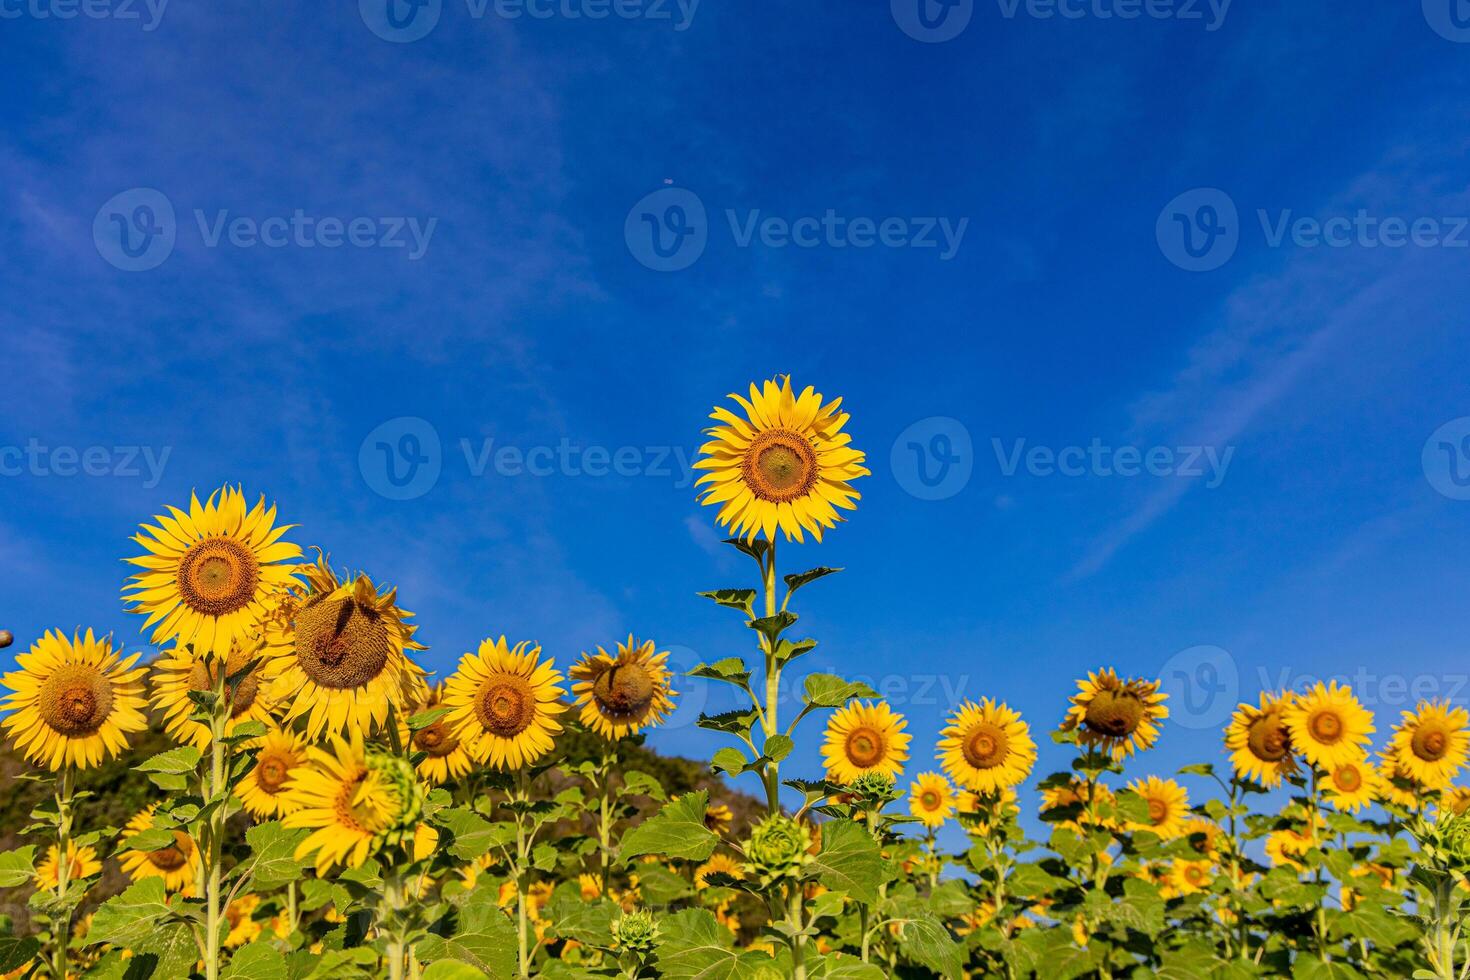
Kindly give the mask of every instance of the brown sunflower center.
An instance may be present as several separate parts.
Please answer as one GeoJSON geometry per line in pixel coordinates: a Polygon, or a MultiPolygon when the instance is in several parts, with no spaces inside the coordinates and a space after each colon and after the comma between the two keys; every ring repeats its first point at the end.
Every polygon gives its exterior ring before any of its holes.
{"type": "Polygon", "coordinates": [[[177,573],[177,584],[184,604],[194,611],[207,616],[220,617],[244,608],[254,598],[259,580],[259,567],[255,556],[249,548],[234,539],[225,537],[212,537],[199,540],[187,550],[180,561],[177,573]]]}
{"type": "Polygon", "coordinates": [[[882,761],[885,751],[885,745],[881,734],[875,729],[869,726],[859,726],[847,735],[844,745],[844,751],[850,763],[859,768],[872,768],[882,761]]]}
{"type": "Polygon", "coordinates": [[[1289,753],[1289,733],[1276,712],[1270,712],[1253,721],[1249,727],[1247,741],[1248,747],[1253,756],[1262,761],[1273,763],[1282,761],[1289,753]]]}
{"type": "Polygon", "coordinates": [[[1447,754],[1449,747],[1449,740],[1446,732],[1442,729],[1422,727],[1415,731],[1411,744],[1412,750],[1416,757],[1424,761],[1432,762],[1440,760],[1447,754]]]}
{"type": "Polygon", "coordinates": [[[1357,767],[1350,765],[1345,765],[1337,768],[1333,774],[1333,781],[1342,792],[1355,792],[1362,784],[1362,776],[1357,767]]]}
{"type": "Polygon", "coordinates": [[[490,675],[482,684],[475,701],[476,714],[484,728],[490,733],[503,738],[512,738],[529,728],[537,716],[537,701],[528,681],[520,675],[504,673],[490,675]]]}
{"type": "Polygon", "coordinates": [[[442,720],[426,728],[420,730],[413,735],[413,743],[415,748],[434,758],[443,758],[453,753],[460,743],[448,730],[442,720]]]}
{"type": "Polygon", "coordinates": [[[1334,744],[1342,738],[1344,727],[1342,718],[1334,711],[1330,710],[1315,712],[1309,719],[1309,729],[1316,740],[1325,744],[1334,744]]]}
{"type": "MultiPolygon", "coordinates": [[[[231,700],[231,717],[237,717],[247,712],[255,702],[259,689],[258,672],[252,671],[235,685],[228,693],[231,700]]],[[[192,691],[214,691],[218,678],[218,662],[198,659],[190,671],[189,685],[192,691]]],[[[249,659],[237,648],[232,648],[225,667],[226,678],[237,674],[247,666],[249,659]]]]}
{"type": "Polygon", "coordinates": [[[164,871],[173,871],[183,867],[188,862],[188,850],[191,846],[188,840],[181,832],[175,831],[175,844],[170,846],[149,852],[148,859],[153,866],[164,871]]]}
{"type": "Polygon", "coordinates": [[[89,664],[64,664],[53,672],[41,686],[38,693],[37,705],[42,718],[55,732],[68,737],[86,736],[95,733],[110,715],[113,705],[112,683],[98,670],[89,664]]]}
{"type": "Polygon", "coordinates": [[[257,786],[273,796],[281,791],[289,775],[293,760],[274,754],[261,753],[255,771],[257,786]]]}
{"type": "Polygon", "coordinates": [[[938,793],[932,790],[925,790],[920,797],[920,801],[922,808],[932,811],[940,808],[941,803],[940,798],[938,793]]]}
{"type": "Polygon", "coordinates": [[[1150,822],[1156,825],[1165,821],[1169,814],[1169,809],[1168,805],[1164,800],[1156,798],[1152,798],[1148,800],[1148,811],[1150,822]]]}
{"type": "Polygon", "coordinates": [[[1129,690],[1104,689],[1096,692],[1087,705],[1084,717],[1084,725],[1093,733],[1113,738],[1124,738],[1134,733],[1145,717],[1145,705],[1137,694],[1129,690]]]}
{"type": "Polygon", "coordinates": [[[348,597],[311,603],[299,612],[296,619],[296,647],[298,662],[308,677],[321,687],[336,689],[352,689],[364,686],[380,675],[394,653],[389,624],[381,613],[348,597]]]}
{"type": "Polygon", "coordinates": [[[652,706],[655,693],[655,680],[650,671],[639,663],[614,664],[604,671],[593,681],[592,694],[600,712],[608,718],[619,721],[634,721],[642,719],[652,706]]]}
{"type": "Polygon", "coordinates": [[[786,502],[806,495],[815,484],[819,471],[816,453],[809,441],[797,432],[785,429],[768,429],[757,434],[747,450],[742,466],[744,482],[759,499],[774,502],[786,502]]]}
{"type": "Polygon", "coordinates": [[[961,750],[966,762],[978,769],[990,769],[1004,762],[1008,754],[1008,739],[1005,732],[999,727],[989,723],[980,723],[964,739],[961,750]]]}
{"type": "Polygon", "coordinates": [[[1205,881],[1205,873],[1203,869],[1197,866],[1188,866],[1184,871],[1184,879],[1191,884],[1197,886],[1201,884],[1205,881]]]}

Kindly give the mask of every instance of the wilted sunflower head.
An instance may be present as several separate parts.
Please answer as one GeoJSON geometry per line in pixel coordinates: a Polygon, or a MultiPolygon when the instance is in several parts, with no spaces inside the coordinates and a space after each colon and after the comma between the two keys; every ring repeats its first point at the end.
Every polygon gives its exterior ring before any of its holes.
{"type": "Polygon", "coordinates": [[[1285,710],[1294,697],[1290,692],[1275,694],[1260,692],[1258,706],[1243,703],[1238,706],[1225,732],[1225,744],[1231,755],[1232,766],[1240,777],[1252,779],[1268,788],[1278,785],[1283,777],[1296,771],[1289,731],[1285,721],[1285,710]]]}
{"type": "Polygon", "coordinates": [[[657,652],[653,641],[638,641],[630,634],[626,642],[618,644],[616,655],[610,655],[600,646],[595,654],[586,654],[570,671],[573,691],[583,724],[611,741],[661,722],[672,709],[674,693],[670,686],[672,673],[667,666],[668,652],[657,652]]]}
{"type": "Polygon", "coordinates": [[[839,784],[849,784],[870,773],[883,774],[891,781],[897,778],[908,755],[907,751],[911,736],[903,731],[907,722],[884,702],[854,702],[835,711],[829,720],[821,749],[828,779],[839,784]]]}
{"type": "Polygon", "coordinates": [[[1036,749],[1027,725],[1018,713],[1006,705],[987,698],[978,704],[967,701],[960,705],[948,719],[937,747],[941,763],[947,775],[960,787],[990,794],[1023,782],[1035,763],[1036,749]]]}
{"type": "Polygon", "coordinates": [[[1314,766],[1329,771],[1342,763],[1354,760],[1365,753],[1374,728],[1371,714],[1358,701],[1349,688],[1332,680],[1329,685],[1318,682],[1312,690],[1295,696],[1284,708],[1284,719],[1290,733],[1291,746],[1314,766]]]}
{"type": "Polygon", "coordinates": [[[1469,713],[1463,708],[1453,707],[1447,702],[1421,701],[1414,712],[1405,711],[1390,740],[1389,751],[1398,769],[1430,789],[1447,789],[1466,761],[1470,746],[1469,713]]]}
{"type": "Polygon", "coordinates": [[[720,406],[710,416],[720,425],[704,430],[711,440],[702,446],[694,468],[707,471],[696,483],[704,488],[701,503],[721,505],[717,522],[750,541],[760,532],[773,541],[778,528],[789,539],[804,540],[804,531],[818,539],[841,519],[836,508],[855,509],[860,495],[850,487],[850,481],[869,474],[863,453],[850,447],[851,437],[842,431],[850,416],[840,411],[841,398],[828,403],[811,386],[796,394],[787,375],[778,380],[767,380],[761,388],[751,383],[748,399],[732,393],[729,397],[741,405],[743,418],[720,406]]]}
{"type": "Polygon", "coordinates": [[[1073,695],[1067,715],[1063,722],[1063,730],[1076,731],[1078,743],[1086,747],[1097,747],[1110,753],[1114,760],[1120,760],[1136,751],[1151,747],[1157,738],[1159,721],[1169,716],[1169,709],[1163,704],[1168,695],[1159,692],[1159,682],[1140,679],[1121,680],[1111,668],[1088,674],[1088,678],[1078,682],[1078,693],[1073,695]]]}
{"type": "Polygon", "coordinates": [[[566,710],[561,673],[555,670],[552,659],[542,659],[540,647],[523,640],[510,649],[504,636],[483,640],[477,653],[463,655],[456,673],[445,681],[444,704],[452,709],[448,717],[454,736],[464,743],[475,760],[500,769],[519,770],[552,750],[555,736],[563,730],[557,717],[566,710]]]}

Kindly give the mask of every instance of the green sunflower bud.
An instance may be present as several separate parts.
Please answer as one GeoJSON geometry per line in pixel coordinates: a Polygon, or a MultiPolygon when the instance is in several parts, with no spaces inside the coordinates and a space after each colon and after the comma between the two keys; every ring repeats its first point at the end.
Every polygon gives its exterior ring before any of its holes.
{"type": "Polygon", "coordinates": [[[858,802],[868,808],[880,808],[898,797],[895,781],[885,773],[877,772],[870,772],[862,775],[847,786],[847,792],[858,802]]]}
{"type": "Polygon", "coordinates": [[[754,875],[765,886],[778,880],[796,877],[804,866],[813,860],[808,852],[813,843],[810,833],[805,826],[788,817],[779,814],[768,817],[753,829],[744,849],[754,875]]]}
{"type": "Polygon", "coordinates": [[[613,937],[618,948],[630,952],[641,955],[652,952],[658,935],[658,925],[650,911],[639,909],[625,914],[613,925],[613,937]]]}
{"type": "Polygon", "coordinates": [[[413,766],[404,758],[387,753],[371,751],[366,754],[366,766],[382,780],[388,795],[394,798],[397,804],[396,813],[389,815],[389,824],[379,833],[380,843],[393,845],[412,840],[417,826],[423,814],[425,795],[413,766]]]}

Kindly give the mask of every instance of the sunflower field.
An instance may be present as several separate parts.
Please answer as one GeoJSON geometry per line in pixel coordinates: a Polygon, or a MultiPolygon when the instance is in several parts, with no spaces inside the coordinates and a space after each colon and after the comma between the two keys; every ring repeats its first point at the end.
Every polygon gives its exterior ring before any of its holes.
{"type": "Polygon", "coordinates": [[[1150,772],[1148,751],[1169,735],[1169,706],[1158,682],[1099,665],[1040,728],[1005,704],[1004,693],[952,705],[944,728],[917,744],[904,717],[866,685],[819,672],[801,677],[799,709],[781,711],[781,679],[817,642],[796,632],[798,593],[839,570],[781,568],[778,543],[821,539],[857,506],[866,455],[852,445],[842,404],[780,377],[715,408],[698,463],[700,495],[750,566],[750,580],[698,593],[751,649],[676,677],[658,643],[635,635],[568,659],[525,639],[491,634],[440,680],[418,665],[417,625],[390,584],[337,569],[270,506],[229,485],[142,522],[121,594],[155,650],[146,657],[88,629],[52,630],[32,641],[3,679],[2,727],[42,800],[0,861],[0,886],[15,895],[0,943],[0,975],[9,978],[351,978],[653,978],[1118,977],[1470,978],[1470,789],[1455,784],[1466,762],[1470,717],[1452,703],[1426,702],[1399,718],[1375,720],[1350,688],[1329,682],[1240,705],[1222,735],[1220,755],[1182,770],[1216,789],[1193,801],[1175,773],[1150,772]],[[698,720],[728,741],[709,761],[710,772],[752,791],[751,812],[738,816],[703,789],[679,793],[627,761],[689,683],[730,685],[743,706],[698,720]],[[136,762],[128,778],[140,804],[122,826],[99,825],[92,776],[160,732],[168,747],[136,762]],[[1038,737],[1070,747],[1066,772],[1036,773],[1038,737]],[[819,746],[824,772],[789,772],[799,739],[819,746]],[[964,830],[964,847],[941,847],[938,831],[951,820],[964,830]],[[575,737],[596,747],[574,760],[565,747],[575,737]],[[104,867],[127,883],[104,889],[104,867]]]}

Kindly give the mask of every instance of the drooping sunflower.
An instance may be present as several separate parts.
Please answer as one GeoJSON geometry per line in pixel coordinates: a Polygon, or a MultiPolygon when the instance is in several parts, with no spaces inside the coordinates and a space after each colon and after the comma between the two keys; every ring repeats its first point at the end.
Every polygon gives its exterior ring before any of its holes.
{"type": "Polygon", "coordinates": [[[294,583],[300,547],[280,539],[292,525],[276,526],[276,507],[266,508],[263,495],[249,511],[242,490],[226,486],[210,495],[205,505],[192,493],[188,512],[169,506],[170,515],[155,515],[156,525],[141,524],[143,532],[132,539],[148,552],[126,560],[142,569],[124,589],[125,598],[134,604],[130,611],[148,616],[142,629],[153,627],[152,643],[161,645],[172,639],[178,646],[192,646],[197,654],[226,658],[234,644],[250,650],[269,595],[294,583]]]}
{"type": "Polygon", "coordinates": [[[1207,860],[1191,860],[1176,858],[1171,862],[1168,879],[1171,891],[1176,895],[1187,895],[1200,893],[1208,890],[1213,879],[1211,862],[1207,860]]]}
{"type": "Polygon", "coordinates": [[[1146,822],[1130,823],[1127,828],[1135,831],[1146,830],[1166,839],[1178,837],[1185,833],[1190,815],[1187,790],[1172,779],[1161,779],[1155,776],[1150,776],[1145,779],[1132,781],[1128,787],[1146,802],[1148,815],[1146,822]]]}
{"type": "Polygon", "coordinates": [[[721,803],[719,804],[711,804],[706,810],[704,819],[705,827],[717,835],[722,836],[731,828],[733,822],[733,814],[728,805],[721,803]]]}
{"type": "Polygon", "coordinates": [[[661,722],[673,708],[674,691],[670,688],[671,670],[667,667],[668,651],[657,652],[654,641],[636,641],[630,633],[626,643],[618,643],[616,655],[610,655],[600,646],[595,654],[585,654],[569,671],[575,703],[580,707],[580,721],[607,740],[615,740],[661,722]]]}
{"type": "Polygon", "coordinates": [[[1078,692],[1073,697],[1062,727],[1066,731],[1076,730],[1078,743],[1085,747],[1097,747],[1109,752],[1114,760],[1121,760],[1134,752],[1152,747],[1158,736],[1158,723],[1169,716],[1169,709],[1164,705],[1167,695],[1159,691],[1159,682],[1140,679],[1120,680],[1115,671],[1109,668],[1090,673],[1087,679],[1078,681],[1078,692]]]}
{"type": "Polygon", "coordinates": [[[519,770],[553,749],[554,737],[563,730],[557,717],[564,712],[562,677],[551,659],[541,660],[541,646],[522,641],[509,649],[505,637],[482,640],[477,653],[463,655],[455,674],[447,679],[443,703],[452,709],[447,719],[474,759],[500,769],[519,770]]]}
{"type": "MultiPolygon", "coordinates": [[[[67,876],[68,882],[72,883],[100,872],[102,866],[94,847],[85,845],[78,847],[74,841],[68,841],[67,848],[68,859],[67,876]]],[[[36,867],[34,879],[37,889],[47,891],[55,891],[59,883],[60,863],[58,859],[59,849],[54,843],[48,850],[44,858],[36,867]]]]}
{"type": "Polygon", "coordinates": [[[1291,751],[1290,732],[1285,723],[1285,710],[1294,698],[1290,691],[1277,695],[1261,691],[1258,706],[1243,703],[1238,706],[1225,732],[1225,744],[1231,755],[1231,762],[1238,777],[1251,779],[1268,788],[1278,786],[1283,777],[1297,772],[1296,763],[1291,751]]]}
{"type": "Polygon", "coordinates": [[[272,729],[261,739],[254,766],[240,781],[236,788],[236,794],[249,812],[258,817],[268,819],[292,812],[299,807],[287,791],[292,774],[308,763],[306,741],[298,733],[288,730],[272,729]]]}
{"type": "Polygon", "coordinates": [[[1036,760],[1036,747],[1021,716],[1005,704],[986,697],[979,705],[969,700],[958,706],[949,718],[937,746],[941,764],[946,774],[960,787],[986,793],[994,793],[1022,782],[1027,778],[1036,760]]]}
{"type": "MultiPolygon", "coordinates": [[[[209,727],[189,718],[198,708],[190,698],[190,692],[213,691],[219,679],[219,660],[202,654],[193,653],[186,647],[175,646],[156,662],[152,679],[153,693],[152,703],[163,715],[167,732],[179,743],[190,743],[202,750],[208,747],[211,737],[209,727]]],[[[256,662],[253,670],[226,692],[231,704],[231,713],[227,728],[228,735],[243,721],[259,721],[268,725],[272,722],[272,702],[270,681],[262,674],[265,664],[256,662]]],[[[235,676],[251,664],[251,659],[238,644],[232,646],[224,668],[226,678],[235,676]]]]}
{"type": "Polygon", "coordinates": [[[1372,803],[1379,793],[1380,777],[1366,756],[1343,761],[1326,772],[1322,785],[1327,798],[1337,809],[1354,812],[1372,803]]]}
{"type": "MultiPolygon", "coordinates": [[[[466,745],[456,736],[446,713],[428,726],[406,735],[405,740],[411,747],[411,751],[424,753],[425,759],[416,767],[419,775],[434,785],[440,785],[452,778],[462,777],[473,769],[474,763],[466,745]]],[[[413,704],[411,714],[419,714],[445,707],[443,683],[424,689],[422,697],[413,704]]]]}
{"type": "Polygon", "coordinates": [[[827,725],[821,750],[828,779],[839,784],[849,784],[872,772],[896,780],[908,755],[907,751],[911,736],[903,731],[907,724],[903,716],[895,712],[884,702],[867,702],[855,701],[833,713],[827,725]]]}
{"type": "Polygon", "coordinates": [[[313,832],[296,849],[297,860],[313,854],[319,876],[335,865],[357,868],[370,856],[386,846],[415,842],[425,796],[409,763],[400,757],[364,749],[361,732],[354,730],[349,741],[331,735],[328,750],[312,747],[308,749],[310,764],[293,772],[287,790],[296,809],[284,817],[283,822],[289,828],[310,828],[313,832]]]}
{"type": "Polygon", "coordinates": [[[851,447],[851,435],[842,431],[850,416],[840,410],[841,398],[828,402],[810,386],[796,396],[788,376],[768,381],[759,389],[751,383],[748,400],[732,392],[728,397],[740,404],[745,418],[717,405],[709,416],[720,424],[704,431],[712,440],[703,445],[693,468],[708,471],[698,479],[704,504],[721,506],[716,520],[735,535],[752,541],[759,532],[772,541],[778,529],[789,539],[804,540],[804,532],[810,532],[819,543],[825,530],[843,520],[836,508],[854,510],[860,494],[851,488],[851,481],[868,474],[864,453],[851,447]]]}
{"type": "Polygon", "coordinates": [[[1403,719],[1391,736],[1389,750],[1398,769],[1425,786],[1437,790],[1448,788],[1467,759],[1467,751],[1470,747],[1470,712],[1445,702],[1420,701],[1415,712],[1403,711],[1403,719]]]}
{"type": "Polygon", "coordinates": [[[10,691],[0,709],[9,712],[1,724],[10,731],[16,745],[30,761],[56,771],[64,767],[89,768],[127,749],[127,734],[147,729],[143,684],[144,667],[135,667],[139,654],[123,659],[113,651],[111,637],[96,638],[91,629],[68,638],[59,631],[48,631],[25,653],[15,657],[19,669],[6,674],[0,682],[10,691]]]}
{"type": "Polygon", "coordinates": [[[1290,734],[1292,747],[1316,767],[1328,770],[1362,755],[1366,750],[1374,729],[1372,715],[1358,701],[1349,687],[1340,685],[1334,680],[1328,685],[1318,682],[1311,691],[1296,696],[1284,709],[1283,715],[1290,734]]]}
{"type": "Polygon", "coordinates": [[[694,879],[697,890],[709,887],[709,878],[715,874],[723,874],[735,879],[744,879],[746,875],[745,869],[742,863],[732,856],[722,853],[716,853],[696,869],[694,879]]]}
{"type": "Polygon", "coordinates": [[[150,877],[162,877],[166,891],[193,897],[200,863],[200,855],[194,840],[181,830],[173,829],[174,844],[152,850],[140,850],[128,846],[128,839],[153,826],[153,815],[157,807],[155,802],[132,817],[126,826],[118,863],[134,882],[150,877]]]}
{"type": "Polygon", "coordinates": [[[948,779],[938,773],[927,772],[917,775],[911,789],[909,800],[910,813],[924,826],[932,829],[941,826],[955,811],[956,794],[948,779]]]}
{"type": "Polygon", "coordinates": [[[405,710],[406,695],[425,672],[404,651],[426,649],[412,638],[416,628],[407,621],[414,615],[398,607],[396,589],[379,590],[365,573],[348,583],[340,582],[323,555],[305,570],[308,588],[277,593],[265,622],[266,655],[270,658],[269,673],[275,678],[273,691],[284,707],[287,721],[304,718],[308,739],[358,728],[369,734],[385,725],[390,710],[401,716],[405,710]]]}

